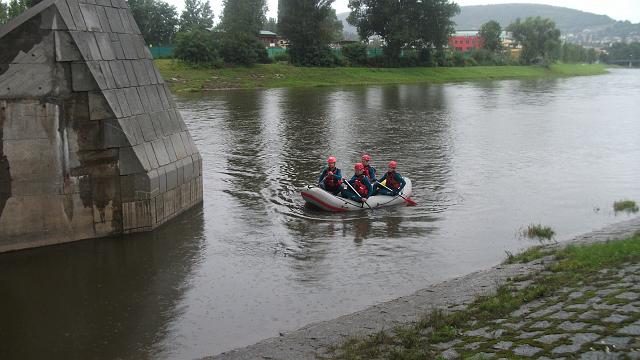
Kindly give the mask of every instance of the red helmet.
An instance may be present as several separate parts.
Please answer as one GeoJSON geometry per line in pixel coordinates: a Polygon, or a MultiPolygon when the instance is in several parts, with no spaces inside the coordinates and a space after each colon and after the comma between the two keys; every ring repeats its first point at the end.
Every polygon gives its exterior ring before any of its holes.
{"type": "Polygon", "coordinates": [[[395,161],[390,161],[388,165],[389,168],[391,168],[395,169],[397,166],[397,162],[395,161]]]}
{"type": "Polygon", "coordinates": [[[364,165],[361,163],[356,163],[354,167],[355,171],[363,171],[364,169],[364,165]]]}
{"type": "Polygon", "coordinates": [[[336,158],[332,156],[330,156],[329,158],[328,156],[327,163],[336,163],[336,158]]]}
{"type": "Polygon", "coordinates": [[[365,161],[370,161],[371,159],[371,158],[368,154],[364,154],[363,156],[362,154],[362,160],[365,161]]]}

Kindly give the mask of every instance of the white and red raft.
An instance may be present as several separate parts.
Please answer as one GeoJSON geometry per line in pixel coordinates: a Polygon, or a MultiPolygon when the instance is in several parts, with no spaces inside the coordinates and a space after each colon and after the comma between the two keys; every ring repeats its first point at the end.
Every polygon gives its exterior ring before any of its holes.
{"type": "Polygon", "coordinates": [[[367,198],[366,203],[360,202],[334,195],[316,186],[309,185],[301,190],[301,194],[306,202],[326,211],[338,212],[373,209],[403,204],[406,202],[405,198],[410,198],[412,191],[412,184],[410,178],[404,177],[406,184],[399,196],[375,195],[367,198]]]}

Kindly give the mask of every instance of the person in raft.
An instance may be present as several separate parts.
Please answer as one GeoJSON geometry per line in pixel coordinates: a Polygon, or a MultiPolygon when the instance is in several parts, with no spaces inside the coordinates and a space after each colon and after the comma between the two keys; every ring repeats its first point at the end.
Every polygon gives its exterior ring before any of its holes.
{"type": "Polygon", "coordinates": [[[396,172],[397,165],[397,161],[391,161],[388,165],[388,172],[383,175],[379,180],[379,183],[376,195],[381,195],[396,196],[400,193],[406,184],[405,180],[403,178],[400,174],[396,172]],[[387,188],[381,185],[384,184],[387,188]]]}
{"type": "Polygon", "coordinates": [[[342,195],[344,197],[356,201],[364,202],[369,196],[373,195],[373,188],[371,183],[368,178],[364,173],[365,166],[361,163],[356,163],[354,167],[355,173],[351,179],[347,182],[352,186],[348,186],[343,190],[342,195]]]}
{"type": "Polygon", "coordinates": [[[327,160],[327,167],[324,168],[319,177],[318,182],[318,186],[323,189],[335,195],[341,192],[341,186],[343,181],[340,169],[336,167],[336,157],[330,156],[327,160]]]}
{"type": "Polygon", "coordinates": [[[367,176],[371,184],[373,184],[377,182],[376,176],[376,170],[370,165],[369,164],[369,160],[370,162],[371,158],[368,154],[364,154],[363,156],[362,154],[362,163],[364,167],[364,172],[365,176],[367,176]]]}

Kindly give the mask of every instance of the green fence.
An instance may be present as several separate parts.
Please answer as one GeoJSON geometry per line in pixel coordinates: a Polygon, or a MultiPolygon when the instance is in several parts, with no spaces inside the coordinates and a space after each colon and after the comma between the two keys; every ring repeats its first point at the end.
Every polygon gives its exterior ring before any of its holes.
{"type": "MultiPolygon", "coordinates": [[[[173,47],[159,47],[151,47],[150,50],[152,55],[155,59],[168,58],[173,57],[173,47]]],[[[273,59],[276,55],[286,53],[288,49],[284,48],[266,48],[269,58],[273,59]]],[[[381,56],[383,55],[383,48],[367,48],[367,57],[370,58],[381,56]]],[[[411,53],[415,53],[415,50],[403,50],[400,57],[403,57],[411,53]]],[[[332,51],[339,56],[343,55],[341,49],[334,49],[332,51]]]]}
{"type": "Polygon", "coordinates": [[[151,47],[149,48],[154,59],[168,58],[172,58],[173,56],[173,47],[151,47]]]}

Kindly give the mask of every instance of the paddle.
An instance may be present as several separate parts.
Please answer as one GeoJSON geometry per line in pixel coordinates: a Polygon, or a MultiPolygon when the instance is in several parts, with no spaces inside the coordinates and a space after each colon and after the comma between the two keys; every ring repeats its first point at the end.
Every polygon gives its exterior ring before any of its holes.
{"type": "Polygon", "coordinates": [[[369,209],[373,210],[369,204],[367,202],[353,187],[349,182],[350,181],[344,181],[353,192],[360,197],[361,201],[362,199],[365,205],[366,204],[369,209]]]}
{"type": "MultiPolygon", "coordinates": [[[[404,199],[407,204],[408,205],[413,206],[417,205],[417,203],[411,199],[403,196],[404,195],[399,194],[397,195],[404,199]]],[[[379,182],[376,183],[388,190],[394,192],[390,188],[384,185],[379,182]]]]}

